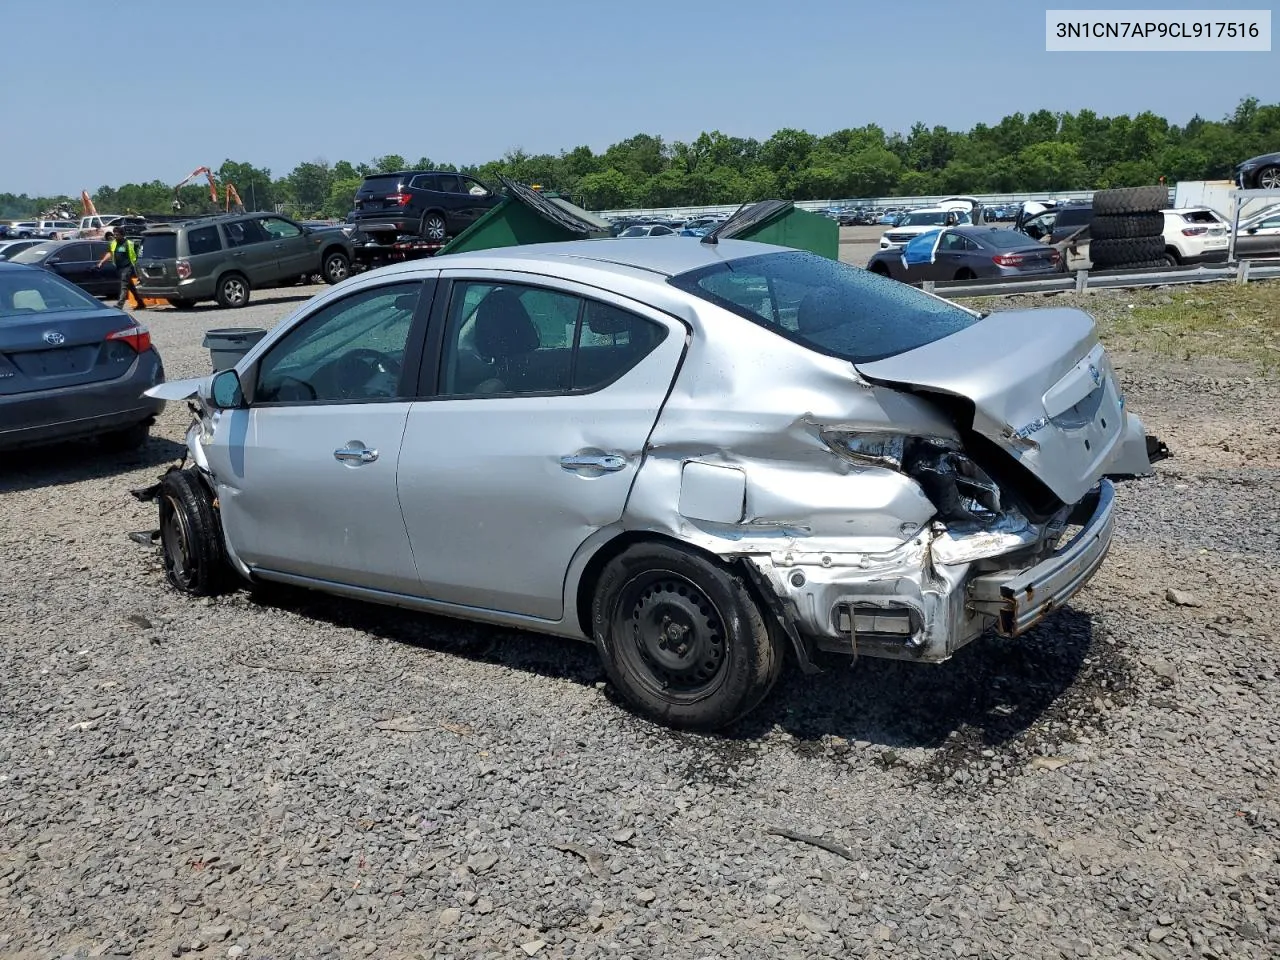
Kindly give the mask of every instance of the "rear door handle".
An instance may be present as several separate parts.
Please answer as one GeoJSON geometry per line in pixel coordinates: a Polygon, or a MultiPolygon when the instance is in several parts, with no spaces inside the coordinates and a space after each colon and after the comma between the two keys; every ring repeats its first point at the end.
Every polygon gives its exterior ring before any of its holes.
{"type": "Polygon", "coordinates": [[[560,464],[564,470],[597,469],[609,472],[614,472],[624,469],[627,463],[626,458],[615,455],[590,455],[577,454],[560,457],[560,464]]]}
{"type": "Polygon", "coordinates": [[[347,447],[334,450],[334,458],[340,462],[361,464],[375,462],[378,458],[378,451],[361,447],[347,447]]]}

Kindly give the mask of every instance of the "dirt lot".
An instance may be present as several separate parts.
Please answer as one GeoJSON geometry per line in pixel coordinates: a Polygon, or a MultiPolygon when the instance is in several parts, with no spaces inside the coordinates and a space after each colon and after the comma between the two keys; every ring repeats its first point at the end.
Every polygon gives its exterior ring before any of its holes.
{"type": "MultiPolygon", "coordinates": [[[[0,957],[128,954],[137,957],[690,957],[1271,958],[1280,954],[1280,693],[1276,570],[1280,569],[1280,383],[1273,357],[1276,287],[1251,293],[1107,294],[1088,299],[1116,351],[1130,406],[1176,451],[1154,477],[1124,486],[1118,540],[1103,571],[1078,599],[1020,643],[978,642],[940,668],[868,660],[811,680],[788,674],[760,713],[723,737],[678,736],[637,720],[616,704],[589,647],[314,596],[277,592],[190,603],[167,589],[151,554],[125,538],[153,517],[126,495],[178,457],[187,411],[172,403],[144,454],[111,458],[82,447],[0,463],[0,957]],[[776,831],[819,837],[844,852],[830,852],[776,831]],[[1182,335],[1161,334],[1157,318],[1177,315],[1182,335]]],[[[200,335],[211,326],[272,324],[300,302],[304,290],[259,298],[243,312],[158,310],[146,316],[173,379],[206,371],[200,335]]]]}

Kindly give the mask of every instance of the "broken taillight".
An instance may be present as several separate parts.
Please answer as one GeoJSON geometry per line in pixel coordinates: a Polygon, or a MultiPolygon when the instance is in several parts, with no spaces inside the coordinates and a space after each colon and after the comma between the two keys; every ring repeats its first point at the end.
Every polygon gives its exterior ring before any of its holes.
{"type": "Polygon", "coordinates": [[[992,257],[992,260],[996,265],[1004,267],[1015,267],[1023,265],[1024,261],[1024,257],[1020,254],[998,254],[992,257]]]}
{"type": "Polygon", "coordinates": [[[106,338],[109,341],[121,341],[126,343],[139,354],[151,348],[151,337],[147,327],[140,325],[134,325],[108,334],[106,338]]]}
{"type": "Polygon", "coordinates": [[[1058,251],[1056,249],[1049,252],[1049,261],[1053,264],[1058,264],[1062,258],[1058,251]]]}
{"type": "Polygon", "coordinates": [[[191,267],[189,261],[183,260],[177,260],[176,267],[177,276],[181,279],[188,279],[191,275],[191,267]]]}

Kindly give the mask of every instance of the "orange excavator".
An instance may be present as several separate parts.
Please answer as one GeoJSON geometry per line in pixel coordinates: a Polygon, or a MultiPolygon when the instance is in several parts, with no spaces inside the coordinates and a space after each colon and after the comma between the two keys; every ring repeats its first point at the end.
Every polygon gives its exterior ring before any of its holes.
{"type": "MultiPolygon", "coordinates": [[[[211,200],[216,209],[219,200],[218,195],[218,183],[213,172],[206,166],[200,166],[174,187],[173,211],[179,212],[182,208],[179,192],[182,187],[203,175],[207,178],[211,200]]],[[[244,213],[245,209],[242,201],[234,186],[230,183],[225,183],[223,187],[224,201],[224,212],[233,213],[244,213]],[[234,197],[234,210],[231,206],[234,197]]]]}

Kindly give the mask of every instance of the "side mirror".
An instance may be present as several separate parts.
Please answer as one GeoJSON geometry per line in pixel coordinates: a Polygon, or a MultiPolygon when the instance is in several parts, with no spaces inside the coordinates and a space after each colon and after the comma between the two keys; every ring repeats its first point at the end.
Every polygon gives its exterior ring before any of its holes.
{"type": "Polygon", "coordinates": [[[227,369],[220,372],[214,376],[210,388],[210,402],[219,409],[236,409],[245,406],[244,396],[238,374],[234,369],[227,369]]]}
{"type": "Polygon", "coordinates": [[[1248,228],[1246,232],[1251,235],[1255,235],[1258,231],[1258,227],[1252,227],[1248,228]]]}

